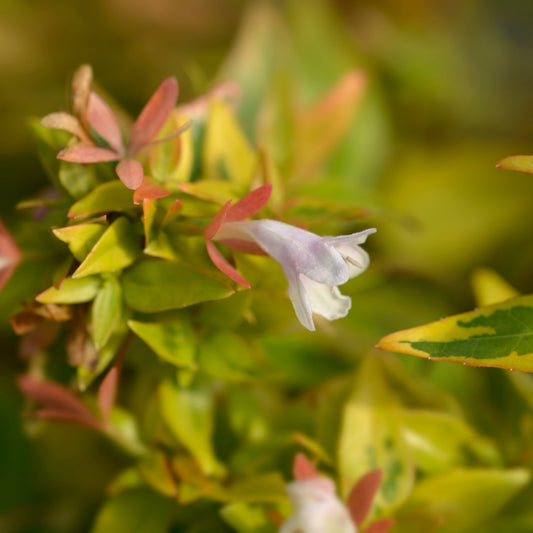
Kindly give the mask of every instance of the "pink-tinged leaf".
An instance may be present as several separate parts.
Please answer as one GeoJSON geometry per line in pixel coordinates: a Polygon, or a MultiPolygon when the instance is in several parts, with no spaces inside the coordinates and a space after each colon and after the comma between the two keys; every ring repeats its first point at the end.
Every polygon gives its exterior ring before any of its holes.
{"type": "Polygon", "coordinates": [[[69,146],[58,153],[57,158],[65,161],[77,163],[90,163],[114,161],[119,160],[120,156],[112,150],[93,146],[80,145],[69,146]]]}
{"type": "Polygon", "coordinates": [[[166,197],[173,193],[169,190],[155,183],[149,178],[145,176],[140,186],[135,190],[133,198],[133,202],[138,205],[142,203],[144,199],[153,200],[166,197]]]}
{"type": "Polygon", "coordinates": [[[216,234],[225,220],[231,205],[231,200],[227,202],[213,218],[211,222],[204,228],[204,235],[207,240],[212,239],[216,234]]]}
{"type": "Polygon", "coordinates": [[[177,80],[173,77],[169,77],[160,85],[143,109],[137,119],[133,127],[128,152],[133,155],[149,144],[161,129],[169,117],[176,104],[178,93],[178,85],[177,80]]]}
{"type": "Polygon", "coordinates": [[[59,410],[47,409],[37,410],[35,414],[38,418],[70,423],[75,423],[86,426],[92,429],[98,430],[102,430],[102,423],[95,418],[88,418],[74,413],[64,412],[59,410]]]}
{"type": "Polygon", "coordinates": [[[146,147],[151,147],[167,141],[174,138],[178,136],[188,129],[189,129],[192,124],[191,119],[181,126],[167,135],[154,141],[147,144],[146,147]]]}
{"type": "Polygon", "coordinates": [[[210,103],[214,100],[222,100],[227,101],[233,109],[236,107],[241,95],[241,89],[239,85],[234,82],[223,82],[209,91],[203,96],[194,100],[181,105],[177,108],[180,115],[197,118],[205,117],[209,108],[210,103]]]}
{"type": "Polygon", "coordinates": [[[216,247],[212,241],[208,240],[207,239],[206,243],[209,256],[216,267],[223,273],[235,282],[247,288],[251,288],[251,286],[246,280],[224,257],[216,247]]]}
{"type": "Polygon", "coordinates": [[[98,391],[98,403],[104,424],[108,423],[110,414],[116,399],[117,388],[121,369],[121,361],[119,361],[111,368],[103,380],[98,391]]]}
{"type": "Polygon", "coordinates": [[[144,178],[144,173],[142,165],[136,160],[127,158],[120,161],[116,168],[116,172],[122,182],[128,189],[135,190],[140,186],[144,178]]]}
{"type": "Polygon", "coordinates": [[[183,202],[177,198],[170,206],[161,223],[162,227],[166,225],[173,221],[178,215],[183,206],[183,202]]]}
{"type": "Polygon", "coordinates": [[[300,481],[313,478],[320,476],[320,474],[312,462],[308,459],[306,455],[302,453],[298,453],[295,458],[293,466],[293,476],[296,481],[300,481]]]}
{"type": "Polygon", "coordinates": [[[394,519],[390,518],[385,518],[376,521],[369,525],[369,527],[364,530],[363,533],[386,533],[393,527],[395,523],[394,519]]]}
{"type": "Polygon", "coordinates": [[[104,100],[99,97],[96,93],[91,92],[89,100],[88,113],[88,121],[91,126],[110,146],[114,150],[120,154],[124,154],[125,150],[120,129],[114,114],[104,100]]]}
{"type": "Polygon", "coordinates": [[[55,112],[47,115],[41,119],[40,123],[43,127],[55,129],[60,129],[71,133],[77,137],[83,142],[91,146],[92,141],[83,128],[79,120],[74,116],[64,112],[55,112]]]}
{"type": "Polygon", "coordinates": [[[44,405],[45,409],[39,413],[41,417],[43,412],[58,414],[71,420],[100,428],[101,424],[83,402],[69,390],[55,383],[38,379],[28,375],[23,375],[18,377],[18,383],[19,387],[24,394],[39,403],[44,405]]]}
{"type": "Polygon", "coordinates": [[[0,290],[4,287],[16,268],[21,258],[21,253],[18,247],[1,220],[0,221],[0,290]]]}
{"type": "Polygon", "coordinates": [[[513,156],[507,157],[500,161],[496,166],[497,168],[527,172],[528,173],[533,173],[533,155],[517,155],[513,156]]]}
{"type": "Polygon", "coordinates": [[[74,116],[78,118],[83,127],[88,130],[87,111],[91,89],[93,75],[91,65],[84,64],[78,68],[73,77],[71,87],[72,108],[74,116]]]}
{"type": "Polygon", "coordinates": [[[381,470],[377,469],[368,472],[358,480],[352,489],[349,495],[347,505],[353,520],[359,526],[364,522],[370,511],[376,494],[379,488],[383,475],[381,470]]]}
{"type": "Polygon", "coordinates": [[[229,209],[225,220],[226,222],[239,221],[252,217],[266,205],[272,193],[272,184],[268,183],[252,191],[232,206],[229,209]]]}

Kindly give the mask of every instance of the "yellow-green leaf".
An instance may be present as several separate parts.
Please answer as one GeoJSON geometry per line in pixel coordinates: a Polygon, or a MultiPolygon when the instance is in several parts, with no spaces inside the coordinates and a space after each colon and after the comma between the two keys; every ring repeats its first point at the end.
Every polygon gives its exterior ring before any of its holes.
{"type": "Polygon", "coordinates": [[[196,345],[194,332],[189,321],[185,319],[160,322],[141,322],[132,320],[128,322],[130,329],[148,345],[152,348],[157,355],[166,361],[180,367],[195,368],[195,345],[196,345]]]}
{"type": "Polygon", "coordinates": [[[54,229],[53,232],[57,238],[66,243],[74,257],[79,261],[83,261],[88,254],[105,231],[106,224],[99,222],[89,223],[81,224],[54,229]]]}
{"type": "Polygon", "coordinates": [[[135,232],[133,227],[126,217],[120,217],[110,226],[109,226],[82,263],[74,273],[72,278],[79,278],[94,274],[105,272],[112,272],[120,270],[132,264],[138,254],[141,250],[141,242],[139,237],[135,232]]]}
{"type": "Polygon", "coordinates": [[[408,496],[413,483],[414,469],[400,423],[399,413],[395,398],[383,376],[379,361],[371,354],[363,362],[356,379],[355,385],[343,409],[341,427],[338,446],[338,459],[342,493],[346,496],[356,481],[369,471],[378,468],[383,471],[383,480],[377,500],[382,507],[388,508],[396,506],[408,496]]]}
{"type": "Polygon", "coordinates": [[[91,312],[92,336],[95,347],[98,351],[106,344],[114,330],[121,316],[122,308],[122,288],[120,283],[115,276],[111,276],[104,280],[102,287],[99,290],[92,305],[91,312]]]}
{"type": "Polygon", "coordinates": [[[477,366],[487,366],[533,372],[533,294],[512,299],[473,311],[449,317],[439,321],[388,335],[379,342],[378,347],[385,350],[441,361],[448,361],[477,366]]]}
{"type": "Polygon", "coordinates": [[[51,287],[36,297],[36,301],[42,303],[71,304],[89,302],[95,297],[101,285],[101,281],[99,277],[95,276],[92,276],[81,279],[75,279],[69,278],[65,279],[59,288],[51,287]]]}
{"type": "Polygon", "coordinates": [[[212,102],[206,127],[205,142],[203,157],[203,169],[205,177],[211,179],[220,179],[246,185],[250,183],[256,164],[256,157],[249,143],[226,102],[219,100],[212,102]]]}
{"type": "Polygon", "coordinates": [[[133,199],[133,191],[125,187],[121,181],[117,180],[104,183],[93,189],[89,194],[78,201],[70,208],[68,215],[73,218],[86,215],[91,215],[97,213],[104,213],[114,211],[122,212],[134,208],[133,199]]]}
{"type": "Polygon", "coordinates": [[[503,169],[520,171],[524,172],[533,173],[533,156],[529,155],[517,155],[515,156],[510,156],[500,161],[496,166],[499,168],[503,169]]]}
{"type": "Polygon", "coordinates": [[[481,307],[491,305],[520,295],[516,290],[494,271],[487,268],[479,268],[472,274],[472,284],[477,304],[481,307]]]}

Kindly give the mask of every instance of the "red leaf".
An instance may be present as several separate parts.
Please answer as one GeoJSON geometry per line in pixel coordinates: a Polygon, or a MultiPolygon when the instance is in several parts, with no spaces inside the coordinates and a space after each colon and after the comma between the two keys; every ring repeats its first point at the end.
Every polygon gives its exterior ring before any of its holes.
{"type": "Polygon", "coordinates": [[[120,159],[120,155],[111,150],[94,146],[78,145],[74,145],[61,150],[57,156],[57,158],[65,161],[77,163],[91,163],[100,162],[115,161],[120,159]]]}
{"type": "Polygon", "coordinates": [[[92,429],[101,430],[103,424],[95,418],[87,418],[83,417],[78,414],[74,414],[57,410],[48,409],[44,409],[36,412],[35,414],[38,418],[55,420],[62,422],[75,423],[86,426],[92,429]]]}
{"type": "Polygon", "coordinates": [[[21,253],[17,245],[9,233],[1,220],[0,221],[0,290],[4,287],[16,268],[21,258],[21,253]]]}
{"type": "Polygon", "coordinates": [[[163,198],[170,195],[171,191],[155,183],[149,178],[145,176],[140,186],[135,190],[133,198],[133,202],[136,204],[141,204],[144,199],[153,200],[160,198],[163,198]]]}
{"type": "Polygon", "coordinates": [[[88,122],[94,129],[117,153],[122,154],[125,152],[120,129],[115,116],[104,100],[99,97],[96,93],[91,92],[89,100],[88,113],[88,122]]]}
{"type": "Polygon", "coordinates": [[[320,476],[320,474],[311,461],[307,457],[304,453],[298,453],[295,458],[293,466],[293,476],[296,481],[300,481],[313,478],[320,476]]]}
{"type": "Polygon", "coordinates": [[[120,376],[121,366],[121,361],[119,361],[111,368],[103,380],[98,391],[98,402],[104,423],[107,424],[113,406],[115,402],[118,382],[120,376]]]}
{"type": "Polygon", "coordinates": [[[376,521],[369,525],[369,527],[365,529],[363,533],[386,533],[393,527],[395,523],[394,519],[390,518],[385,518],[376,521]]]}
{"type": "Polygon", "coordinates": [[[161,129],[169,117],[176,104],[178,93],[178,84],[175,78],[169,77],[160,85],[141,112],[134,125],[128,150],[131,155],[135,154],[149,143],[161,129]]]}
{"type": "Polygon", "coordinates": [[[216,247],[212,241],[208,240],[207,239],[206,243],[209,256],[216,267],[227,276],[234,281],[239,284],[247,288],[251,288],[251,286],[243,277],[224,257],[216,247]]]}
{"type": "Polygon", "coordinates": [[[358,527],[363,523],[371,509],[375,496],[379,488],[383,475],[381,470],[378,469],[367,472],[363,477],[361,477],[353,487],[348,498],[347,505],[353,520],[358,527]]]}
{"type": "Polygon", "coordinates": [[[229,208],[225,222],[240,221],[252,217],[264,207],[270,198],[272,191],[272,183],[268,183],[252,191],[229,208]]]}
{"type": "Polygon", "coordinates": [[[144,172],[141,163],[135,160],[127,158],[120,161],[116,168],[116,172],[120,179],[127,188],[135,190],[140,186],[144,178],[144,172]]]}
{"type": "Polygon", "coordinates": [[[57,418],[66,419],[95,427],[101,427],[101,422],[97,419],[83,402],[69,390],[55,383],[38,379],[28,375],[23,375],[18,377],[18,384],[23,393],[34,400],[44,405],[45,409],[37,413],[42,417],[57,418]]]}
{"type": "Polygon", "coordinates": [[[204,228],[204,235],[207,240],[211,239],[215,236],[223,222],[225,222],[226,217],[231,205],[231,200],[227,202],[213,218],[211,222],[204,228]]]}
{"type": "Polygon", "coordinates": [[[168,210],[163,219],[161,225],[164,226],[171,222],[176,218],[180,211],[183,206],[183,202],[177,198],[171,205],[168,210]]]}

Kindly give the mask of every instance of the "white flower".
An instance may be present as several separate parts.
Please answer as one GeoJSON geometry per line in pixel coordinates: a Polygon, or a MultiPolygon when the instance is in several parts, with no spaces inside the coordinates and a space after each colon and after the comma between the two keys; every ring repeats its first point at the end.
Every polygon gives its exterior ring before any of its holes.
{"type": "Polygon", "coordinates": [[[320,237],[310,232],[279,221],[265,219],[257,220],[222,222],[213,239],[240,251],[253,251],[254,244],[277,261],[281,266],[289,284],[289,296],[293,304],[297,317],[304,326],[311,331],[315,329],[312,314],[316,313],[330,321],[346,316],[351,307],[351,298],[340,293],[338,287],[364,271],[369,263],[369,256],[359,245],[365,242],[368,235],[376,232],[374,228],[350,235],[337,237],[320,237]]]}
{"type": "Polygon", "coordinates": [[[292,506],[292,514],[281,526],[279,533],[357,533],[357,529],[347,509],[335,493],[335,484],[327,477],[319,476],[293,482],[287,485],[287,490],[292,506]]]}

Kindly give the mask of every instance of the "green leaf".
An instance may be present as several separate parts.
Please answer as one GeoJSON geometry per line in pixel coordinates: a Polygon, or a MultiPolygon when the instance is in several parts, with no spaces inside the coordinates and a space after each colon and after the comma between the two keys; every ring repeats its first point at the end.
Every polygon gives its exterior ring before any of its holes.
{"type": "Polygon", "coordinates": [[[502,160],[496,165],[498,168],[512,170],[520,171],[529,173],[533,173],[533,156],[529,155],[517,155],[515,156],[510,156],[502,160]]]}
{"type": "Polygon", "coordinates": [[[120,318],[122,311],[122,288],[118,280],[115,276],[111,276],[105,279],[94,300],[91,310],[92,338],[96,349],[99,350],[106,344],[114,330],[120,318]]]}
{"type": "Polygon", "coordinates": [[[209,335],[203,339],[199,347],[199,364],[203,371],[214,379],[226,381],[246,381],[263,376],[266,370],[265,365],[252,350],[250,346],[238,335],[230,331],[220,330],[209,335]]]}
{"type": "Polygon", "coordinates": [[[57,238],[66,243],[74,257],[79,261],[83,261],[99,239],[103,234],[106,228],[106,224],[99,222],[89,223],[81,224],[54,229],[53,232],[57,238]]]}
{"type": "Polygon", "coordinates": [[[161,322],[142,322],[131,320],[127,323],[130,329],[148,345],[159,356],[164,360],[179,367],[191,368],[192,369],[196,368],[195,359],[195,346],[196,342],[194,332],[190,323],[186,318],[176,320],[161,322]]]}
{"type": "Polygon", "coordinates": [[[397,332],[384,337],[379,343],[377,347],[394,352],[403,353],[440,361],[451,361],[476,366],[487,366],[526,371],[533,371],[533,296],[529,295],[512,299],[474,311],[449,317],[423,326],[397,332]]]}
{"type": "Polygon", "coordinates": [[[227,103],[219,100],[211,103],[204,142],[203,165],[204,176],[211,179],[219,179],[245,185],[249,185],[257,164],[256,157],[246,138],[227,103]]]}
{"type": "Polygon", "coordinates": [[[421,470],[427,473],[437,473],[452,467],[465,464],[470,456],[467,452],[476,456],[480,459],[495,465],[499,462],[498,452],[490,442],[477,435],[474,430],[463,421],[455,416],[443,412],[420,410],[406,410],[401,413],[401,418],[407,442],[414,453],[416,462],[421,470]]]}
{"type": "Polygon", "coordinates": [[[357,480],[370,470],[380,468],[383,472],[383,479],[377,499],[381,506],[388,508],[396,506],[406,499],[412,488],[414,471],[409,452],[403,433],[395,398],[384,378],[379,362],[375,357],[369,356],[363,362],[356,379],[355,385],[348,400],[343,408],[341,429],[338,446],[338,461],[342,484],[342,493],[346,495],[357,480]]]}
{"type": "Polygon", "coordinates": [[[527,484],[530,478],[530,472],[524,469],[502,470],[492,469],[451,470],[439,476],[425,479],[417,484],[404,508],[398,513],[398,530],[402,531],[402,515],[405,515],[407,520],[412,520],[418,510],[442,519],[442,525],[438,529],[438,533],[468,533],[474,531],[483,531],[482,523],[497,513],[517,492],[527,484]]]}
{"type": "Polygon", "coordinates": [[[167,533],[175,504],[171,499],[165,498],[150,490],[142,488],[122,492],[108,499],[98,514],[91,533],[131,533],[136,532],[167,533]]]}
{"type": "Polygon", "coordinates": [[[150,313],[186,307],[200,302],[224,298],[234,293],[231,288],[205,273],[196,270],[184,264],[155,259],[147,259],[138,262],[125,272],[122,279],[125,299],[128,306],[137,311],[150,313]]]}
{"type": "Polygon", "coordinates": [[[86,165],[77,163],[73,163],[65,161],[60,161],[59,170],[58,174],[59,180],[63,186],[72,197],[78,199],[84,197],[99,183],[92,165],[86,165]]]}
{"type": "Polygon", "coordinates": [[[101,279],[97,276],[92,276],[81,279],[75,279],[69,278],[65,279],[59,288],[51,287],[36,297],[36,300],[41,303],[70,304],[88,302],[95,298],[101,285],[101,279]]]}
{"type": "Polygon", "coordinates": [[[223,519],[239,533],[271,533],[273,525],[272,522],[265,512],[263,508],[239,502],[227,505],[222,508],[221,513],[223,519]]]}
{"type": "Polygon", "coordinates": [[[75,203],[70,209],[68,215],[73,218],[99,213],[116,212],[123,212],[135,207],[133,203],[133,191],[125,187],[121,181],[115,180],[100,185],[94,189],[86,196],[75,203]]]}
{"type": "Polygon", "coordinates": [[[162,414],[171,433],[195,457],[204,473],[208,475],[214,475],[222,473],[224,469],[215,456],[212,444],[214,425],[212,392],[205,388],[199,387],[180,388],[175,382],[166,379],[159,388],[162,414]]]}
{"type": "Polygon", "coordinates": [[[132,225],[126,217],[120,217],[109,226],[82,263],[74,273],[72,278],[79,278],[94,274],[105,272],[113,272],[124,268],[132,264],[138,254],[141,250],[141,242],[132,225]]]}
{"type": "Polygon", "coordinates": [[[64,131],[41,126],[38,119],[32,119],[30,122],[30,127],[37,143],[37,148],[40,160],[52,184],[59,189],[64,189],[58,177],[60,165],[61,161],[57,159],[57,155],[60,150],[65,147],[72,135],[64,131]]]}

